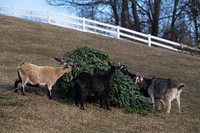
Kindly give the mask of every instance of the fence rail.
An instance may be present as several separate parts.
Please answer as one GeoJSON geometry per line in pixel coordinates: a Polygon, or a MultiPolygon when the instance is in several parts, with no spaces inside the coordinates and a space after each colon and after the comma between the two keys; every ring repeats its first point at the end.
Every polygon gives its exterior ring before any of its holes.
{"type": "Polygon", "coordinates": [[[181,49],[183,46],[185,47],[186,45],[183,45],[175,42],[171,41],[147,34],[142,33],[128,29],[119,26],[115,26],[96,21],[78,17],[71,16],[64,14],[60,13],[56,13],[49,11],[32,10],[28,9],[20,8],[17,7],[3,6],[0,5],[0,14],[4,15],[17,17],[34,21],[44,22],[45,23],[49,23],[55,25],[78,30],[85,32],[88,32],[103,35],[120,39],[127,39],[142,42],[150,46],[155,46],[175,51],[180,51],[177,49],[181,49]]]}

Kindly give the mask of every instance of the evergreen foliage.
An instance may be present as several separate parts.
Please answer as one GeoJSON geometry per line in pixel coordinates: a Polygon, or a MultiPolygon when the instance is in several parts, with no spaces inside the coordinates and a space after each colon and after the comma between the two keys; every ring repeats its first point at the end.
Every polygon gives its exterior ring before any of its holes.
{"type": "MultiPolygon", "coordinates": [[[[77,49],[71,54],[65,56],[64,59],[73,62],[74,65],[72,73],[64,75],[59,81],[57,85],[58,85],[58,91],[60,95],[61,93],[61,97],[69,99],[73,99],[74,95],[73,84],[71,80],[79,73],[84,71],[85,72],[92,73],[90,74],[102,73],[108,70],[108,62],[110,58],[110,57],[107,53],[87,47],[82,47],[77,49]]],[[[142,94],[140,94],[139,90],[135,85],[133,81],[129,76],[125,75],[120,71],[118,70],[116,73],[112,83],[111,91],[110,95],[111,101],[111,105],[114,106],[121,107],[125,108],[128,112],[136,112],[142,114],[148,114],[146,113],[152,110],[152,106],[151,105],[142,94]]]]}

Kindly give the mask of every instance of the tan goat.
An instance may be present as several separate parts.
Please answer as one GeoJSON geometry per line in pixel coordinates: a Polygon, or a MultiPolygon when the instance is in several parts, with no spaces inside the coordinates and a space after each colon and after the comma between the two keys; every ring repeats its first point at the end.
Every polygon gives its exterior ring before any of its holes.
{"type": "MultiPolygon", "coordinates": [[[[58,61],[63,65],[61,66],[56,67],[48,66],[39,66],[29,63],[24,63],[20,64],[17,68],[17,71],[19,79],[15,81],[14,89],[15,88],[17,88],[19,83],[22,83],[21,91],[24,96],[25,94],[25,86],[43,86],[47,85],[48,89],[48,93],[49,99],[52,99],[51,93],[52,87],[61,76],[72,71],[72,63],[65,62],[63,59],[56,58],[54,59],[58,61]]],[[[16,90],[17,92],[17,89],[16,90]]]]}

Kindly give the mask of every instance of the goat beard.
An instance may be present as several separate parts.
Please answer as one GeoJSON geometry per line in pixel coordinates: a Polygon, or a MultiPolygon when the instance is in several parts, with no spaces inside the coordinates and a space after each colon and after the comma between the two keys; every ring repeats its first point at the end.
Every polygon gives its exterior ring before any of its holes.
{"type": "Polygon", "coordinates": [[[138,82],[135,84],[139,87],[143,86],[142,85],[142,82],[138,82]]]}

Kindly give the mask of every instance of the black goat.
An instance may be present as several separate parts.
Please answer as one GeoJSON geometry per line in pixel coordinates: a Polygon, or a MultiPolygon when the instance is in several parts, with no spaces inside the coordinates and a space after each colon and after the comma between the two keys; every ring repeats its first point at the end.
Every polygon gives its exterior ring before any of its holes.
{"type": "Polygon", "coordinates": [[[129,71],[127,68],[127,66],[123,65],[124,66],[121,70],[121,72],[125,74],[126,75],[127,75],[134,81],[136,85],[138,85],[140,89],[140,93],[142,93],[145,97],[149,97],[147,90],[150,85],[153,78],[153,77],[146,78],[142,78],[143,81],[142,82],[140,81],[141,75],[140,77],[138,73],[137,75],[130,72],[129,71]],[[137,84],[136,82],[137,80],[137,84]]]}
{"type": "Polygon", "coordinates": [[[127,68],[127,66],[123,65],[123,67],[120,71],[126,75],[130,76],[133,81],[135,82],[135,79],[137,75],[130,72],[129,71],[127,68]]]}
{"type": "Polygon", "coordinates": [[[140,76],[137,76],[136,78],[136,82],[135,82],[142,90],[144,95],[145,95],[150,98],[154,106],[154,107],[158,108],[161,102],[164,108],[165,104],[167,104],[167,109],[166,114],[170,114],[171,104],[172,101],[175,100],[176,100],[178,108],[179,113],[181,112],[180,109],[180,96],[182,91],[182,87],[184,87],[184,84],[182,83],[178,84],[175,80],[163,78],[154,78],[154,77],[150,79],[151,78],[144,78],[140,76]]]}
{"type": "Polygon", "coordinates": [[[110,69],[104,74],[99,74],[93,75],[86,72],[82,72],[80,73],[73,79],[75,92],[75,103],[78,107],[78,103],[80,103],[81,109],[84,110],[84,106],[83,103],[87,96],[93,96],[98,98],[100,102],[100,108],[104,107],[103,106],[103,99],[105,99],[105,101],[107,109],[110,109],[110,101],[109,96],[111,88],[110,88],[112,80],[114,76],[116,68],[117,69],[121,69],[122,67],[121,65],[117,66],[115,66],[110,63],[109,62],[110,69]]]}
{"type": "Polygon", "coordinates": [[[140,93],[142,93],[145,97],[149,97],[148,93],[147,92],[147,88],[149,87],[152,80],[152,78],[143,78],[143,82],[139,82],[140,76],[137,77],[138,73],[137,75],[130,72],[129,71],[127,68],[128,67],[124,65],[124,66],[121,70],[121,72],[125,74],[126,75],[128,75],[135,83],[136,85],[136,79],[138,81],[137,84],[140,88],[140,93]]]}

